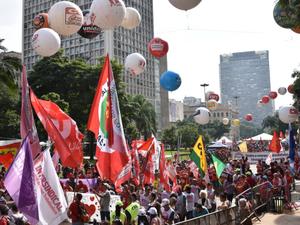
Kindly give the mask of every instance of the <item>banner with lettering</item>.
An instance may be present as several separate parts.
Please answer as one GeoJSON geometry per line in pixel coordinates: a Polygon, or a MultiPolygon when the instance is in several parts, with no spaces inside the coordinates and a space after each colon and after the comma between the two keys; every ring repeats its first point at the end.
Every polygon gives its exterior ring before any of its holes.
{"type": "MultiPolygon", "coordinates": [[[[88,188],[89,192],[92,192],[93,188],[94,190],[97,185],[97,180],[99,179],[95,178],[90,178],[92,179],[76,179],[77,183],[79,182],[77,181],[82,181],[82,183],[86,185],[88,188]]],[[[60,181],[64,186],[66,183],[69,179],[60,179],[60,181]]]]}
{"type": "Polygon", "coordinates": [[[67,215],[67,203],[61,186],[50,155],[49,149],[43,152],[38,156],[34,162],[35,178],[36,187],[37,193],[38,206],[39,216],[39,224],[56,225],[68,218],[67,215]]]}

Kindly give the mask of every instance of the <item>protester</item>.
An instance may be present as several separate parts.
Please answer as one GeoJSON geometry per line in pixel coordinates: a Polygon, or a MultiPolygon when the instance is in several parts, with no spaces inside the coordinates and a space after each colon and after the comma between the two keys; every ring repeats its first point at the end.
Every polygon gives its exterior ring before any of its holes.
{"type": "Polygon", "coordinates": [[[122,209],[123,204],[122,201],[117,201],[115,204],[115,210],[110,213],[110,221],[111,223],[116,220],[119,220],[123,223],[121,224],[125,224],[126,218],[126,216],[122,209]]]}
{"type": "Polygon", "coordinates": [[[84,206],[85,205],[81,202],[82,198],[82,194],[78,193],[77,193],[73,201],[69,207],[68,212],[68,216],[71,220],[72,221],[72,225],[84,225],[85,222],[88,222],[89,218],[84,206]]]}

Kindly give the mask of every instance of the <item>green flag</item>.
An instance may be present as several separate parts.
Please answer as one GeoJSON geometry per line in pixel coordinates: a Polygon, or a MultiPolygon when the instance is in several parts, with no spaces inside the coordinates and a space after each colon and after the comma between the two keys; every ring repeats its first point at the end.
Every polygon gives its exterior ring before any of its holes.
{"type": "Polygon", "coordinates": [[[203,178],[207,173],[207,166],[206,155],[203,140],[201,135],[200,135],[190,155],[190,157],[195,163],[198,167],[201,175],[203,178]]]}
{"type": "Polygon", "coordinates": [[[220,177],[222,173],[226,166],[225,163],[224,163],[217,157],[213,154],[211,154],[213,162],[213,164],[215,168],[218,178],[220,177]]]}

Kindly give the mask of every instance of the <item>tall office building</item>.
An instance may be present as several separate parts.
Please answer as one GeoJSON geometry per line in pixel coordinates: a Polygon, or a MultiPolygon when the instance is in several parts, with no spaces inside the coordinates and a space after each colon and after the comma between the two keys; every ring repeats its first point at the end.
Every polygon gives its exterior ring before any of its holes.
{"type": "Polygon", "coordinates": [[[237,107],[239,112],[238,116],[241,120],[246,114],[251,113],[253,116],[253,123],[260,126],[264,118],[273,114],[274,109],[274,105],[272,102],[261,107],[257,107],[257,103],[263,96],[268,94],[270,90],[270,80],[269,59],[269,55],[268,51],[250,51],[248,52],[243,52],[228,54],[224,54],[220,56],[220,66],[219,64],[220,79],[221,99],[222,103],[231,105],[237,107]]]}
{"type": "MultiPolygon", "coordinates": [[[[126,56],[132,53],[137,52],[143,55],[147,62],[146,68],[145,72],[136,77],[131,75],[124,70],[123,79],[126,84],[126,92],[134,95],[141,94],[154,105],[157,116],[157,124],[159,129],[164,126],[165,122],[169,117],[168,110],[161,111],[161,101],[168,103],[168,96],[164,92],[161,99],[161,91],[159,82],[160,68],[160,62],[148,53],[147,44],[154,37],[153,18],[153,0],[144,1],[128,0],[124,0],[125,5],[136,8],[141,15],[142,19],[141,24],[136,28],[132,30],[128,30],[121,27],[116,29],[103,31],[100,35],[93,39],[87,39],[83,38],[77,34],[62,38],[62,42],[61,46],[65,51],[65,55],[73,59],[80,57],[86,59],[86,61],[93,65],[97,63],[99,57],[104,56],[109,53],[110,57],[116,59],[120,64],[124,64],[126,56]]],[[[28,69],[32,69],[32,65],[40,58],[33,50],[31,46],[31,38],[34,32],[32,21],[36,14],[43,12],[47,12],[54,3],[58,2],[58,0],[24,0],[24,5],[23,44],[24,61],[28,69]]],[[[92,0],[74,0],[73,2],[79,6],[83,10],[87,10],[91,7],[92,0]]],[[[166,103],[164,107],[169,107],[166,103]]]]}

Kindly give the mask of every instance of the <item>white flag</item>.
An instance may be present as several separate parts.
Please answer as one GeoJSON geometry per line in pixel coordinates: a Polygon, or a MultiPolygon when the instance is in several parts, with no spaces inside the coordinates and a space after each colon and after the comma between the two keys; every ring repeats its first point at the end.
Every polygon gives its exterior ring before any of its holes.
{"type": "Polygon", "coordinates": [[[47,149],[38,156],[34,162],[35,176],[35,180],[36,184],[38,205],[39,217],[39,224],[46,225],[55,225],[59,224],[67,218],[67,203],[61,186],[50,155],[49,149],[47,149]]]}
{"type": "Polygon", "coordinates": [[[270,164],[272,161],[272,153],[270,153],[266,159],[265,161],[267,165],[271,165],[270,164]]]}

